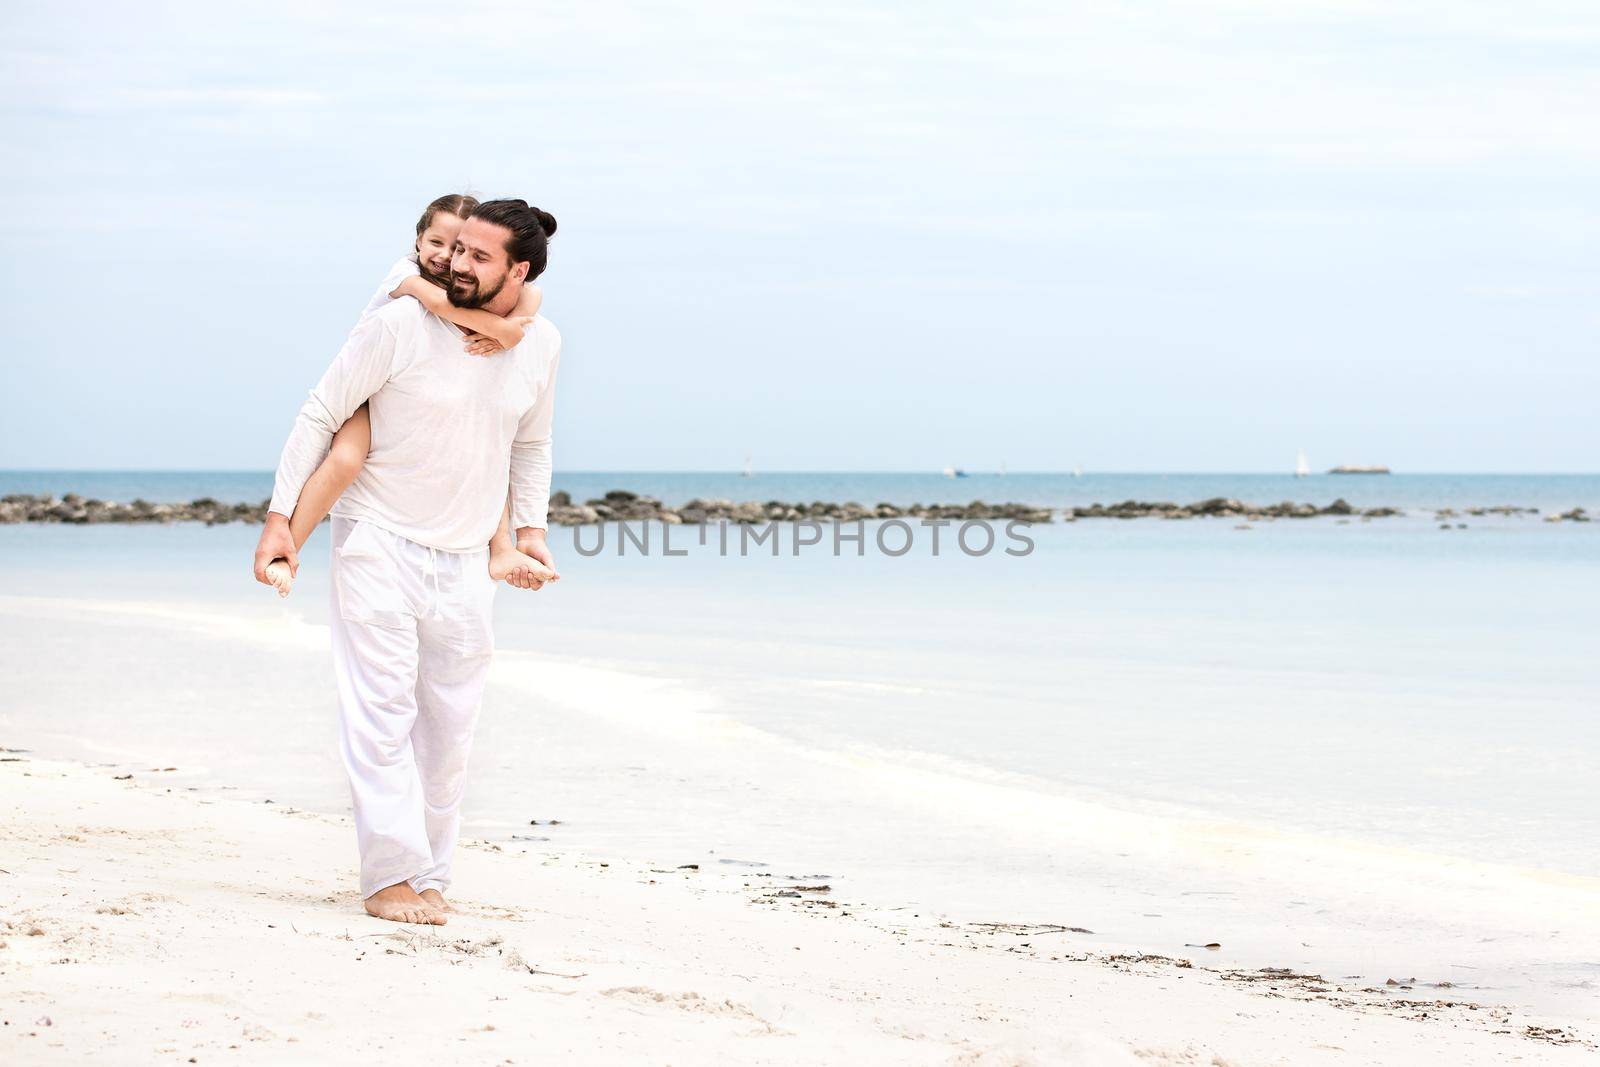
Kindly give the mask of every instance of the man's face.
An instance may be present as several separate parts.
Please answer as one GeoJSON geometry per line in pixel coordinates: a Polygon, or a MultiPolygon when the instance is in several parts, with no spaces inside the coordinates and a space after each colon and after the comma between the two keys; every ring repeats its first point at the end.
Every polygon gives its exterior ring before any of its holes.
{"type": "MultiPolygon", "coordinates": [[[[506,247],[512,235],[508,228],[479,219],[467,219],[456,239],[452,256],[448,297],[453,305],[464,308],[480,308],[494,300],[519,271],[525,272],[525,266],[511,263],[506,247]]],[[[519,275],[514,284],[521,284],[519,275]]]]}

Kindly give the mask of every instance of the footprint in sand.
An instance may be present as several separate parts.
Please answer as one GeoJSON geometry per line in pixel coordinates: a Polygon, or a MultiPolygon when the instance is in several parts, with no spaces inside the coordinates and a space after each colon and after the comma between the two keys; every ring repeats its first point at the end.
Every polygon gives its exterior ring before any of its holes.
{"type": "Polygon", "coordinates": [[[748,1006],[728,999],[712,1000],[695,992],[669,993],[642,986],[628,986],[601,990],[601,996],[644,1005],[659,1005],[697,1014],[715,1015],[748,1020],[760,1026],[765,1033],[774,1034],[782,1033],[748,1006]]]}

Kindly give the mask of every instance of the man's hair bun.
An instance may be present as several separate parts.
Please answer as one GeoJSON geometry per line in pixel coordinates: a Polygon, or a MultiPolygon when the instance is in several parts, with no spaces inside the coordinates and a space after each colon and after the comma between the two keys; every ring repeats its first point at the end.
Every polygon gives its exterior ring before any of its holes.
{"type": "Polygon", "coordinates": [[[524,199],[503,199],[481,203],[471,211],[471,218],[480,219],[505,228],[512,233],[505,248],[512,263],[526,261],[530,266],[525,280],[531,281],[542,273],[547,263],[547,238],[556,231],[556,219],[549,213],[530,206],[524,199]]]}

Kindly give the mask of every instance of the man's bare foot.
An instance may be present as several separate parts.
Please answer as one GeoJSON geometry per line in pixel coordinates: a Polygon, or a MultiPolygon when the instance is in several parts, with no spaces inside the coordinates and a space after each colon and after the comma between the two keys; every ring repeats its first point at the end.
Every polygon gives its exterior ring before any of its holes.
{"type": "Polygon", "coordinates": [[[489,568],[492,581],[506,581],[523,588],[536,588],[544,583],[558,579],[557,573],[539,561],[513,548],[491,549],[489,568]]]}
{"type": "Polygon", "coordinates": [[[416,893],[408,883],[402,882],[378,891],[365,900],[365,910],[375,917],[391,921],[427,925],[443,925],[448,921],[444,912],[433,906],[416,893]]]}
{"type": "Polygon", "coordinates": [[[452,912],[456,910],[443,896],[439,890],[431,888],[420,892],[419,897],[436,909],[446,912],[452,912]]]}
{"type": "Polygon", "coordinates": [[[277,590],[281,598],[289,595],[293,582],[293,576],[287,560],[280,558],[268,564],[264,571],[269,581],[277,590]]]}

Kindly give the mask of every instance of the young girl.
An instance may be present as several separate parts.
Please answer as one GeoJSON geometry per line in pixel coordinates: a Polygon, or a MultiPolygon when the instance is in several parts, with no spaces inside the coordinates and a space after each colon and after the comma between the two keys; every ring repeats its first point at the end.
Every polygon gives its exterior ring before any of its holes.
{"type": "MultiPolygon", "coordinates": [[[[526,285],[511,315],[503,318],[485,310],[457,308],[449,302],[446,291],[455,241],[463,223],[479,202],[465,194],[450,194],[430,203],[417,223],[414,253],[397,262],[363,311],[359,323],[397,297],[413,296],[430,312],[468,331],[463,346],[470,355],[487,356],[517,346],[541,305],[542,296],[535,284],[526,285]]],[[[370,449],[371,429],[368,405],[364,403],[334,434],[329,454],[305,484],[288,524],[297,549],[302,547],[361,470],[370,449]]],[[[560,577],[556,572],[516,549],[510,527],[510,497],[498,528],[490,542],[490,577],[528,589],[560,577]]],[[[266,567],[267,577],[283,598],[289,594],[293,579],[287,560],[279,558],[266,567]]]]}

